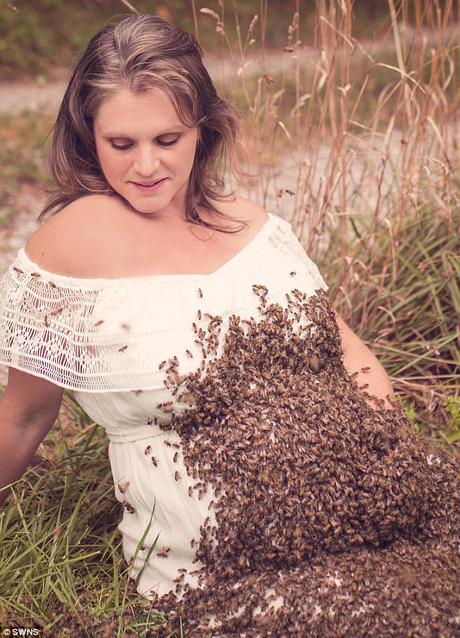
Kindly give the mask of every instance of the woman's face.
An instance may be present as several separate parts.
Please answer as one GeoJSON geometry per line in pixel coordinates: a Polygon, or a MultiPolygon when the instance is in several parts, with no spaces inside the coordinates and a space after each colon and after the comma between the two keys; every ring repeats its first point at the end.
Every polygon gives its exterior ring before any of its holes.
{"type": "Polygon", "coordinates": [[[138,212],[160,219],[170,217],[185,218],[185,198],[199,133],[197,127],[187,128],[179,119],[170,98],[161,89],[154,88],[142,93],[135,93],[128,89],[122,89],[103,101],[94,119],[94,136],[100,165],[108,184],[138,212]]]}

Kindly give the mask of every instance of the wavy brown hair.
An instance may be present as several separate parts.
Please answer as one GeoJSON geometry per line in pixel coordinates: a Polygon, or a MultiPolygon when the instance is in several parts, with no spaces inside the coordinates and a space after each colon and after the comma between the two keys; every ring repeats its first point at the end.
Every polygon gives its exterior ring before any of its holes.
{"type": "Polygon", "coordinates": [[[198,207],[229,221],[229,216],[216,209],[211,200],[223,201],[235,192],[224,193],[224,174],[228,166],[238,180],[252,176],[240,167],[238,156],[240,152],[247,161],[249,155],[245,145],[240,116],[234,108],[220,98],[202,61],[203,52],[194,35],[155,15],[123,15],[118,23],[106,26],[91,39],[81,57],[73,69],[53,129],[47,164],[55,183],[37,220],[41,224],[48,213],[54,214],[79,197],[91,194],[117,194],[107,182],[99,164],[93,132],[93,120],[103,100],[125,87],[137,93],[156,87],[160,88],[170,97],[180,119],[185,126],[199,126],[199,132],[196,152],[186,195],[186,217],[188,221],[225,232],[240,232],[226,230],[200,219],[198,207]]]}

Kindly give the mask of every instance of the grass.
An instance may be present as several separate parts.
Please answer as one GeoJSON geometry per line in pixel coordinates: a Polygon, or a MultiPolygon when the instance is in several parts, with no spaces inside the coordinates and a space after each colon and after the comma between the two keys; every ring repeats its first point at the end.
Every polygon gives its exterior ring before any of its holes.
{"type": "Polygon", "coordinates": [[[11,224],[14,220],[17,211],[16,200],[19,188],[31,186],[45,188],[50,182],[50,178],[45,168],[44,159],[44,151],[45,143],[53,122],[53,115],[49,113],[37,112],[32,110],[19,113],[7,114],[0,114],[0,170],[3,179],[0,185],[0,229],[11,224]]]}
{"type": "Polygon", "coordinates": [[[28,469],[14,492],[11,505],[0,514],[0,533],[4,555],[0,569],[0,579],[2,583],[0,623],[42,627],[44,635],[93,636],[98,635],[119,636],[144,636],[160,625],[162,616],[149,610],[147,601],[140,600],[128,575],[128,569],[121,552],[121,542],[116,526],[121,517],[121,507],[113,497],[113,481],[107,453],[107,441],[102,429],[89,421],[79,407],[67,396],[64,402],[73,415],[72,420],[59,419],[59,425],[43,442],[40,463],[28,469]],[[131,611],[136,606],[136,615],[131,611]]]}
{"type": "MultiPolygon", "coordinates": [[[[357,38],[351,1],[333,3],[317,0],[313,18],[316,39],[308,57],[298,58],[299,20],[293,15],[284,40],[290,65],[269,77],[264,72],[263,14],[250,32],[247,12],[238,34],[237,24],[225,32],[237,3],[224,2],[226,20],[220,44],[234,59],[232,70],[219,88],[243,113],[247,140],[261,175],[246,185],[251,198],[285,215],[330,285],[330,295],[339,313],[373,350],[391,376],[393,385],[414,429],[456,454],[460,443],[460,191],[457,122],[460,93],[458,83],[458,40],[452,27],[456,19],[454,3],[447,0],[439,12],[435,1],[394,4],[388,0],[387,30],[377,42],[357,38]],[[244,67],[249,50],[260,64],[244,67]]],[[[15,495],[0,512],[0,623],[36,624],[44,627],[44,635],[101,636],[155,636],[162,620],[135,591],[122,556],[117,525],[122,512],[115,499],[104,433],[66,396],[58,423],[38,449],[40,464],[32,466],[15,486],[15,495]]],[[[52,117],[31,113],[1,118],[0,168],[8,174],[6,193],[14,211],[14,192],[19,184],[47,185],[41,153],[52,117]]],[[[193,4],[199,29],[215,19],[193,4]]]]}

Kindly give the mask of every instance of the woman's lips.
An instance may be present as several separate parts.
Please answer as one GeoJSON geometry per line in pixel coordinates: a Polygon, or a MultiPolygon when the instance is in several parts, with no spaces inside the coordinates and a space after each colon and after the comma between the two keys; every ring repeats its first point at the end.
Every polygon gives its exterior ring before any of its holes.
{"type": "Polygon", "coordinates": [[[131,183],[138,188],[143,191],[150,191],[160,187],[164,182],[168,178],[162,178],[154,182],[149,184],[132,182],[131,183]]]}

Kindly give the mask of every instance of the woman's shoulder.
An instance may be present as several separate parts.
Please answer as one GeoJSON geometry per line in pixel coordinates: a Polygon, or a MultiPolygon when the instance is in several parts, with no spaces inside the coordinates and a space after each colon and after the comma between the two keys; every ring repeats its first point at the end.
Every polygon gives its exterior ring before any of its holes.
{"type": "Polygon", "coordinates": [[[241,218],[247,220],[256,222],[266,220],[268,217],[267,211],[259,204],[242,196],[236,196],[232,199],[228,199],[221,203],[220,208],[222,211],[229,215],[239,219],[241,218]]]}
{"type": "Polygon", "coordinates": [[[40,227],[36,229],[28,239],[24,249],[28,257],[35,263],[45,270],[69,276],[82,277],[86,276],[86,265],[91,264],[95,256],[101,253],[106,245],[113,239],[112,233],[116,232],[113,224],[114,212],[119,209],[121,204],[114,198],[108,195],[95,194],[81,197],[73,201],[47,219],[40,227]]]}

